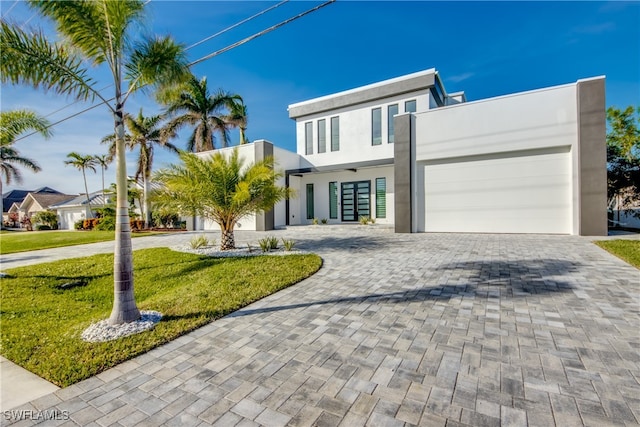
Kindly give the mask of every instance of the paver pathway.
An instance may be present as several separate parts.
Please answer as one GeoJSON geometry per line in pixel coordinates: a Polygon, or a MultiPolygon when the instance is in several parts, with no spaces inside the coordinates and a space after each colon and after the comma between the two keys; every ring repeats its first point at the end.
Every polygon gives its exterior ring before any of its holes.
{"type": "MultiPolygon", "coordinates": [[[[60,419],[45,424],[67,425],[286,426],[353,426],[438,425],[507,426],[637,425],[640,420],[640,272],[580,237],[558,236],[433,234],[402,235],[358,228],[328,234],[321,227],[265,233],[238,232],[237,241],[256,240],[266,233],[297,240],[300,249],[312,249],[323,257],[324,265],[318,273],[307,280],[90,379],[48,395],[17,408],[35,415],[58,413],[60,419]]],[[[17,424],[34,425],[30,419],[17,424]]]]}

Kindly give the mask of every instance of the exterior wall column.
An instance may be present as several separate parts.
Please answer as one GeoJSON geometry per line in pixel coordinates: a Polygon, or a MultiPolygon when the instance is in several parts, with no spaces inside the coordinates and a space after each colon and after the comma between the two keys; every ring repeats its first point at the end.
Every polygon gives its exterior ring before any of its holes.
{"type": "Polygon", "coordinates": [[[607,235],[607,180],[606,157],[606,123],[605,100],[605,81],[604,76],[592,79],[581,80],[577,81],[577,99],[578,139],[574,156],[574,234],[588,236],[607,235]]]}
{"type": "Polygon", "coordinates": [[[396,233],[410,233],[414,231],[413,210],[414,206],[413,193],[414,181],[413,176],[415,172],[415,150],[414,123],[415,117],[411,114],[404,114],[395,116],[394,121],[394,204],[395,216],[394,221],[396,233]]]}
{"type": "MultiPolygon", "coordinates": [[[[274,212],[273,208],[267,211],[255,215],[256,227],[256,231],[267,231],[275,229],[274,212]]],[[[255,152],[255,162],[259,162],[268,157],[272,157],[273,159],[274,151],[273,145],[271,142],[264,140],[259,140],[254,142],[255,152]]]]}

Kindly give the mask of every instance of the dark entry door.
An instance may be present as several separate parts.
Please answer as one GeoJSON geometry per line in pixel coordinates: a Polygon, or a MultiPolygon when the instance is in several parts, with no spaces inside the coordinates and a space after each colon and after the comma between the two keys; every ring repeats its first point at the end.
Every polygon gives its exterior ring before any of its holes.
{"type": "Polygon", "coordinates": [[[370,181],[359,181],[357,182],[349,182],[341,184],[342,221],[358,221],[361,216],[370,217],[370,181]]]}

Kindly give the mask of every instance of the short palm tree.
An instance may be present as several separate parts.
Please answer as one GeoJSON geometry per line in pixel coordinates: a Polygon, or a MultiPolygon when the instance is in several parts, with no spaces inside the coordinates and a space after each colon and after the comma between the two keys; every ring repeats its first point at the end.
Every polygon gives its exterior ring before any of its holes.
{"type": "MultiPolygon", "coordinates": [[[[178,148],[167,140],[176,136],[171,130],[164,129],[162,125],[162,116],[158,115],[145,117],[141,109],[136,117],[127,114],[125,117],[125,123],[129,132],[125,136],[125,140],[128,147],[132,150],[138,148],[139,152],[135,177],[136,181],[141,177],[143,178],[143,217],[147,226],[151,220],[149,206],[149,190],[148,186],[151,175],[154,157],[154,149],[157,145],[174,153],[178,153],[178,148]]],[[[104,138],[102,142],[111,144],[110,151],[113,151],[113,145],[116,136],[112,134],[104,138]]]]}
{"type": "MultiPolygon", "coordinates": [[[[35,173],[42,169],[32,160],[21,156],[19,152],[13,146],[18,136],[30,130],[34,130],[47,139],[52,135],[49,129],[50,124],[46,119],[29,110],[13,110],[9,111],[0,112],[0,174],[4,177],[4,181],[9,185],[14,179],[17,183],[22,181],[22,177],[17,165],[28,168],[35,173]]],[[[2,180],[0,177],[0,194],[2,194],[2,180]]]]}
{"type": "Polygon", "coordinates": [[[104,178],[105,172],[108,168],[108,166],[113,160],[113,156],[106,154],[100,155],[93,155],[96,165],[100,166],[101,170],[102,186],[102,197],[103,209],[106,205],[105,194],[105,185],[104,178]]]}
{"type": "Polygon", "coordinates": [[[44,16],[52,20],[63,42],[50,42],[42,32],[25,31],[2,20],[0,30],[0,80],[4,83],[25,84],[50,90],[82,100],[100,99],[107,107],[114,118],[116,146],[117,215],[116,222],[114,260],[114,302],[109,323],[118,324],[137,320],[141,315],[135,303],[131,238],[127,201],[127,180],[124,135],[124,107],[131,94],[145,86],[175,83],[188,73],[187,63],[183,48],[168,37],[144,38],[139,30],[146,2],[142,0],[107,0],[63,1],[29,0],[29,4],[44,16]],[[106,99],[98,89],[102,84],[90,77],[88,67],[106,65],[113,85],[114,98],[106,99]]]}
{"type": "Polygon", "coordinates": [[[275,203],[288,196],[288,188],[277,186],[275,181],[283,175],[273,170],[273,159],[269,158],[244,167],[243,162],[239,157],[238,150],[234,149],[230,155],[226,156],[219,152],[215,153],[211,158],[203,159],[191,153],[181,153],[182,165],[174,165],[157,173],[155,179],[163,185],[163,189],[156,192],[155,199],[159,207],[186,215],[196,214],[215,222],[221,227],[221,250],[235,249],[234,228],[238,221],[246,216],[272,209],[275,203]]]}
{"type": "Polygon", "coordinates": [[[97,168],[95,167],[97,163],[95,157],[91,155],[82,155],[76,152],[71,152],[66,156],[70,159],[65,161],[65,164],[72,166],[81,171],[83,175],[87,204],[90,213],[90,217],[93,217],[93,213],[91,209],[88,189],[86,177],[86,169],[92,170],[95,174],[97,168]]]}
{"type": "Polygon", "coordinates": [[[216,148],[215,139],[215,133],[220,134],[221,142],[221,147],[226,147],[229,143],[228,129],[234,125],[227,120],[229,113],[238,102],[242,103],[242,97],[220,90],[211,96],[208,88],[206,76],[199,80],[194,75],[188,81],[176,89],[165,92],[160,97],[160,101],[166,105],[166,112],[171,118],[166,127],[169,132],[176,132],[185,127],[192,127],[193,131],[190,136],[187,143],[187,151],[199,152],[212,150],[216,148]]]}

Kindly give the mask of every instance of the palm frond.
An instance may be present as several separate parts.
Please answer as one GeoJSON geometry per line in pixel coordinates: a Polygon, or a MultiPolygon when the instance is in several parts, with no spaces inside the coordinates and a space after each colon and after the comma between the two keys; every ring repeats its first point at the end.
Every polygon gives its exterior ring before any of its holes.
{"type": "MultiPolygon", "coordinates": [[[[17,27],[2,21],[0,27],[0,78],[3,83],[25,84],[62,94],[70,95],[80,100],[86,100],[98,97],[104,100],[93,87],[94,81],[88,76],[87,69],[83,67],[81,59],[71,54],[68,49],[59,44],[50,43],[41,32],[29,34],[17,27]]],[[[72,3],[70,2],[53,2],[57,3],[72,3]]]]}

